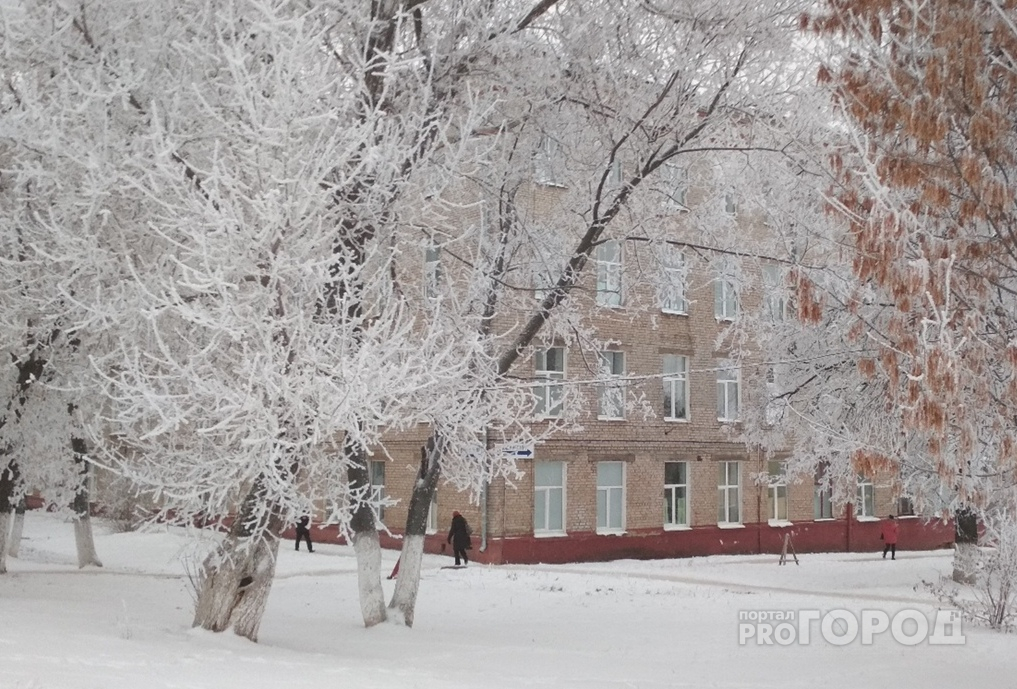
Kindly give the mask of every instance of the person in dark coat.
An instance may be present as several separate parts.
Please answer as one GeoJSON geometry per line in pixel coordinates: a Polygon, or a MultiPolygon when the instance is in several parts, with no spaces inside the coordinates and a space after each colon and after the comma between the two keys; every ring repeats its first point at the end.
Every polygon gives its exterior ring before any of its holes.
{"type": "Polygon", "coordinates": [[[302,539],[306,540],[308,552],[314,552],[308,526],[309,524],[309,517],[305,515],[300,518],[296,525],[296,532],[295,549],[299,552],[300,544],[302,539]]]}
{"type": "Polygon", "coordinates": [[[466,520],[458,511],[454,511],[447,539],[448,543],[452,544],[455,560],[455,565],[459,567],[461,559],[464,566],[468,563],[468,557],[466,551],[472,548],[471,535],[471,530],[466,520]]]}
{"type": "Polygon", "coordinates": [[[898,525],[893,515],[889,515],[887,521],[884,521],[881,526],[881,533],[880,538],[884,541],[883,558],[884,560],[888,551],[891,553],[891,559],[895,561],[896,546],[898,538],[898,525]]]}

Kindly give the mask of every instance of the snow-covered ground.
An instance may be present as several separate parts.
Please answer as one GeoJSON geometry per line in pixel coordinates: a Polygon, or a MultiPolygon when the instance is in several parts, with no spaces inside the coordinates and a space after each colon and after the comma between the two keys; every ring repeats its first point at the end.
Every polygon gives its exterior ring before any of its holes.
{"type": "MultiPolygon", "coordinates": [[[[365,631],[359,620],[354,557],[349,547],[321,545],[313,555],[283,547],[259,643],[190,628],[192,605],[188,575],[198,551],[191,537],[176,529],[112,534],[101,521],[96,524],[97,549],[105,567],[80,570],[75,565],[72,526],[53,514],[30,512],[20,559],[8,559],[9,574],[0,577],[0,689],[212,689],[289,688],[418,689],[559,687],[629,689],[668,687],[765,687],[856,688],[1017,687],[1017,637],[965,626],[966,643],[954,646],[900,645],[886,632],[869,645],[832,646],[815,630],[809,645],[763,646],[738,644],[739,611],[831,609],[896,611],[913,607],[932,615],[938,604],[921,584],[950,570],[950,552],[899,553],[895,563],[875,555],[842,554],[804,555],[800,565],[778,566],[774,556],[724,557],[548,566],[472,566],[462,570],[440,569],[450,558],[426,556],[414,629],[385,625],[365,631]]],[[[393,565],[397,553],[385,552],[387,568],[393,565]]]]}

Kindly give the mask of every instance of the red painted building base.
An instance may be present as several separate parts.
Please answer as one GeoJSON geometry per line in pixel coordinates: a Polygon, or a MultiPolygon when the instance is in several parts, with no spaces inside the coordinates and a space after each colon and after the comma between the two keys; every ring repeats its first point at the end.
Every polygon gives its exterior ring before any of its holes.
{"type": "MultiPolygon", "coordinates": [[[[479,534],[474,535],[474,549],[470,551],[471,560],[483,563],[510,564],[562,563],[624,559],[656,559],[713,555],[781,553],[785,533],[789,533],[795,552],[878,552],[884,546],[879,538],[881,522],[838,519],[773,526],[766,524],[746,524],[738,529],[709,526],[667,532],[660,529],[631,531],[621,535],[599,535],[591,532],[573,533],[559,537],[535,537],[490,538],[486,548],[481,552],[479,534]]],[[[916,518],[900,518],[898,548],[903,551],[951,548],[954,538],[953,521],[926,521],[916,518]]],[[[429,535],[425,541],[425,553],[453,555],[443,533],[429,535]]],[[[312,528],[312,538],[315,542],[345,544],[334,527],[312,528]]],[[[402,546],[400,537],[381,533],[381,546],[396,550],[402,546]]],[[[292,540],[295,533],[291,530],[283,535],[292,540]]]]}

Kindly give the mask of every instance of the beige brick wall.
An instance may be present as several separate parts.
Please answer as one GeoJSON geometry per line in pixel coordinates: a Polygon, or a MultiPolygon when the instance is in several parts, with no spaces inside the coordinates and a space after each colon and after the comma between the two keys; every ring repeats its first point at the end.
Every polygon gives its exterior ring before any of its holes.
{"type": "MultiPolygon", "coordinates": [[[[767,486],[757,484],[752,475],[767,469],[764,457],[732,440],[738,428],[717,420],[716,368],[726,355],[721,335],[728,326],[714,317],[713,277],[707,253],[687,252],[690,273],[686,291],[688,315],[665,314],[656,305],[657,266],[646,245],[633,241],[624,243],[624,305],[615,309],[595,304],[596,264],[592,260],[572,297],[585,321],[593,327],[599,340],[613,342],[609,348],[625,353],[628,403],[625,420],[598,420],[597,388],[591,383],[580,385],[576,403],[580,405],[582,432],[574,435],[559,434],[536,448],[536,461],[563,461],[567,465],[566,531],[587,532],[596,529],[597,461],[622,460],[626,466],[625,523],[628,530],[661,529],[664,462],[688,461],[692,527],[717,524],[719,460],[741,461],[741,517],[745,524],[767,519],[767,486]],[[667,353],[688,356],[690,373],[690,420],[664,421],[663,412],[662,362],[667,353]]],[[[533,474],[531,462],[522,462],[523,477],[513,483],[497,480],[488,489],[489,534],[494,537],[533,534],[533,474]]],[[[408,498],[426,428],[394,438],[386,445],[395,458],[388,474],[388,494],[408,498]]],[[[533,216],[552,216],[569,192],[539,185],[519,197],[521,213],[533,216]]],[[[524,289],[507,295],[494,327],[507,333],[531,313],[535,297],[524,289]]],[[[587,345],[570,347],[566,353],[566,382],[589,381],[597,374],[597,353],[587,345]]],[[[453,509],[459,509],[473,524],[479,524],[479,509],[445,485],[439,489],[439,524],[446,529],[453,509]]],[[[813,520],[813,486],[809,481],[788,485],[789,518],[792,522],[813,520]]],[[[664,221],[673,223],[673,237],[700,243],[692,228],[684,227],[682,214],[675,214],[664,221]]],[[[889,514],[893,503],[888,481],[876,487],[877,515],[889,514]]],[[[739,295],[742,312],[761,309],[759,287],[739,295]]],[[[534,358],[528,353],[518,361],[512,373],[522,379],[534,376],[534,358]]],[[[749,240],[764,229],[747,213],[735,219],[749,240]]],[[[385,522],[399,530],[405,522],[405,506],[388,509],[385,522]]],[[[458,222],[473,223],[480,220],[479,206],[464,211],[458,222]]],[[[405,267],[404,275],[419,275],[421,257],[407,256],[416,265],[405,267]]],[[[743,375],[741,407],[752,406],[743,375]]],[[[448,280],[455,280],[455,266],[443,266],[448,280]]],[[[529,276],[513,278],[525,288],[529,276]]],[[[843,507],[835,505],[834,517],[842,516],[843,507]]],[[[747,265],[743,270],[751,275],[757,269],[747,265]]],[[[537,340],[539,346],[561,344],[537,340]]]]}

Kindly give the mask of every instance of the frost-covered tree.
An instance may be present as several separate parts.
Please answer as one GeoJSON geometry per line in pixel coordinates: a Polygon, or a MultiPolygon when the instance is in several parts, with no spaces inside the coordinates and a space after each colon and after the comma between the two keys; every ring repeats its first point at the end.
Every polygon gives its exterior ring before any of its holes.
{"type": "MultiPolygon", "coordinates": [[[[724,253],[744,244],[740,225],[722,202],[748,179],[766,176],[766,159],[784,160],[784,148],[796,134],[780,120],[795,95],[797,3],[628,3],[590,2],[510,4],[480,16],[503,18],[493,33],[480,21],[471,40],[497,58],[497,66],[481,72],[475,88],[493,88],[498,100],[473,140],[489,147],[489,164],[460,181],[454,201],[472,200],[472,232],[463,232],[460,214],[437,204],[426,228],[449,278],[436,295],[442,307],[480,315],[491,367],[479,378],[500,383],[493,394],[518,374],[513,368],[549,341],[581,342],[595,351],[602,340],[593,329],[590,306],[610,297],[611,285],[594,269],[601,251],[620,246],[633,258],[625,280],[655,290],[660,266],[671,249],[724,253]],[[693,204],[684,195],[693,188],[700,195],[693,204]]],[[[408,625],[412,620],[426,517],[439,476],[482,495],[487,475],[473,470],[464,478],[446,464],[454,454],[442,450],[445,424],[435,420],[435,433],[426,445],[411,500],[397,588],[390,605],[408,625]]],[[[419,3],[420,25],[427,36],[430,15],[441,3],[419,3]]],[[[512,438],[496,431],[486,437],[496,443],[512,438]]],[[[652,305],[633,301],[626,305],[638,310],[652,305]]]]}
{"type": "MultiPolygon", "coordinates": [[[[105,403],[86,419],[101,461],[149,488],[166,516],[224,515],[237,509],[222,547],[210,556],[199,574],[196,624],[255,637],[269,587],[279,532],[293,515],[317,500],[353,539],[365,573],[381,565],[376,536],[357,526],[372,517],[366,456],[379,447],[378,430],[415,424],[428,404],[428,388],[459,378],[473,357],[476,338],[451,339],[412,312],[394,288],[394,258],[420,243],[399,233],[401,190],[410,169],[440,143],[446,162],[457,157],[452,128],[471,130],[475,107],[466,101],[450,115],[409,89],[398,117],[390,94],[361,89],[360,76],[373,88],[372,70],[396,55],[339,38],[374,28],[366,7],[306,7],[293,3],[191,3],[153,9],[131,4],[27,6],[11,16],[8,38],[19,88],[15,105],[23,126],[11,139],[23,195],[38,206],[26,242],[51,255],[69,301],[64,319],[76,321],[94,384],[105,403]]],[[[365,619],[372,624],[384,606],[377,576],[376,603],[365,605],[365,619]]]]}
{"type": "MultiPolygon", "coordinates": [[[[816,181],[796,186],[826,205],[830,213],[797,219],[791,285],[796,317],[758,339],[771,366],[757,376],[758,389],[767,389],[773,404],[753,420],[753,437],[771,448],[794,450],[796,467],[807,473],[820,469],[842,499],[851,500],[856,475],[888,475],[923,515],[956,516],[959,543],[976,539],[973,517],[1010,504],[1013,489],[1014,265],[1010,227],[1014,211],[1014,27],[1012,9],[1000,2],[875,2],[835,0],[802,21],[826,56],[818,80],[832,97],[821,159],[811,165],[816,181]]],[[[958,571],[964,570],[965,548],[958,548],[958,571]]]]}
{"type": "Polygon", "coordinates": [[[89,337],[80,344],[105,405],[86,417],[98,460],[150,487],[167,514],[183,519],[236,512],[223,545],[199,572],[196,624],[255,637],[271,581],[280,528],[316,500],[352,539],[358,557],[362,612],[368,626],[386,618],[367,457],[384,451],[384,434],[424,421],[433,427],[410,505],[403,568],[391,607],[412,624],[427,507],[439,477],[478,493],[488,480],[511,471],[491,445],[526,434],[526,392],[511,381],[513,366],[544,337],[595,338],[581,305],[592,259],[607,241],[657,249],[673,245],[737,247],[739,227],[719,203],[734,177],[764,174],[766,164],[746,162],[754,152],[780,159],[789,133],[775,117],[789,107],[797,2],[675,3],[533,0],[496,4],[431,0],[318,4],[191,0],[157,8],[129,3],[22,5],[7,24],[19,116],[26,124],[14,138],[17,167],[27,199],[42,199],[28,228],[60,268],[69,315],[89,337]],[[417,308],[424,275],[405,266],[439,249],[449,271],[430,308],[417,308]],[[685,210],[678,191],[686,185],[709,190],[678,231],[672,217],[685,210]],[[542,209],[534,203],[534,177],[555,198],[542,209]],[[475,210],[482,220],[464,228],[462,218],[475,210]]]}
{"type": "MultiPolygon", "coordinates": [[[[836,199],[849,225],[854,273],[873,301],[885,305],[885,319],[875,329],[859,323],[852,332],[874,344],[874,355],[858,358],[861,372],[881,384],[897,430],[923,461],[904,473],[920,473],[928,491],[942,490],[954,508],[983,511],[1014,486],[1013,394],[1017,380],[1014,347],[1015,310],[1014,191],[1015,46],[1017,42],[1012,7],[990,0],[971,2],[893,3],[832,2],[811,25],[843,49],[819,75],[832,84],[858,158],[834,161],[842,187],[836,199]]],[[[899,458],[876,450],[868,461],[895,470],[899,458]]]]}
{"type": "MultiPolygon", "coordinates": [[[[8,172],[0,189],[0,283],[4,306],[0,319],[0,487],[0,570],[5,554],[17,555],[22,530],[26,491],[37,488],[47,505],[69,510],[73,516],[80,565],[100,565],[92,540],[88,494],[90,465],[83,444],[79,405],[90,406],[80,375],[88,363],[81,357],[73,319],[67,319],[62,305],[66,302],[51,257],[32,244],[33,204],[23,198],[25,178],[8,172]],[[9,529],[11,516],[18,514],[13,530],[9,529]]],[[[8,133],[18,128],[13,98],[3,99],[8,133]]]]}

